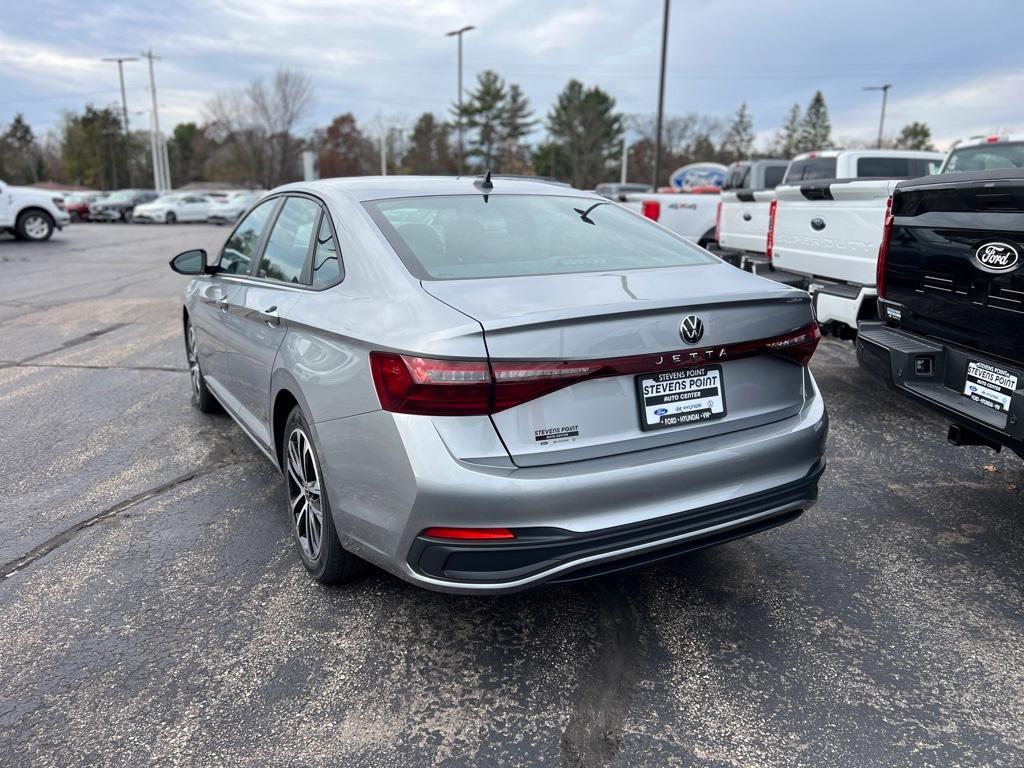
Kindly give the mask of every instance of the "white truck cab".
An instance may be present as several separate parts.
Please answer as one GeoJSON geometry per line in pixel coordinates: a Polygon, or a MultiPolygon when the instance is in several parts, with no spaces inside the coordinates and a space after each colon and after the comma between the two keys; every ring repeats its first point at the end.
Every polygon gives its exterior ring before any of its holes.
{"type": "Polygon", "coordinates": [[[819,324],[823,329],[844,337],[854,338],[858,320],[873,316],[877,295],[875,287],[877,256],[890,196],[899,180],[933,174],[939,170],[944,155],[936,152],[893,150],[853,150],[806,153],[793,159],[782,183],[776,189],[767,238],[766,253],[774,268],[799,276],[813,298],[819,324]]]}
{"type": "Polygon", "coordinates": [[[48,191],[29,187],[11,186],[0,180],[0,231],[10,231],[17,239],[31,241],[45,241],[51,237],[55,229],[59,229],[70,223],[70,217],[64,208],[63,198],[48,191]]]}

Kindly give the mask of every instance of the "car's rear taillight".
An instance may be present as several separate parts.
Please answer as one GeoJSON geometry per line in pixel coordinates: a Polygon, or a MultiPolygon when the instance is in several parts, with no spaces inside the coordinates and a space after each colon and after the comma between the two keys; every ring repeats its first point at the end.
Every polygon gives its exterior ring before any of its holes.
{"type": "Polygon", "coordinates": [[[659,201],[651,200],[644,200],[642,203],[642,215],[654,221],[658,221],[660,217],[660,212],[661,206],[659,201]]]}
{"type": "Polygon", "coordinates": [[[886,272],[888,256],[893,226],[893,216],[892,211],[893,199],[890,195],[887,202],[882,235],[879,247],[876,269],[876,286],[878,298],[884,298],[886,287],[886,272]]]}
{"type": "Polygon", "coordinates": [[[721,221],[722,211],[722,203],[720,200],[717,205],[716,215],[715,236],[715,241],[720,244],[721,221]]]}
{"type": "Polygon", "coordinates": [[[371,372],[381,406],[385,410],[404,414],[447,416],[492,414],[514,407],[585,380],[689,368],[764,354],[784,357],[802,366],[807,365],[821,337],[817,324],[813,323],[780,336],[684,351],[648,354],[619,358],[578,361],[449,361],[378,352],[370,353],[371,372]]]}
{"type": "Polygon", "coordinates": [[[773,259],[777,205],[778,200],[771,200],[769,208],[769,219],[766,246],[766,256],[769,260],[773,259]]]}

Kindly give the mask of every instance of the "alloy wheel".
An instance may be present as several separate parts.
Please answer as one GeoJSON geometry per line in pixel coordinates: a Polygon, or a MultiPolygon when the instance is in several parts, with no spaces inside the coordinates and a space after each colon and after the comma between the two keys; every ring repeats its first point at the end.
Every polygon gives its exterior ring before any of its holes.
{"type": "Polygon", "coordinates": [[[287,456],[286,460],[289,503],[296,534],[302,549],[308,559],[316,561],[320,554],[323,530],[323,504],[320,477],[311,442],[302,429],[296,428],[290,434],[287,443],[287,456]]]}
{"type": "Polygon", "coordinates": [[[38,214],[30,214],[24,221],[23,228],[26,235],[32,239],[36,240],[45,238],[49,231],[49,224],[43,216],[38,214]]]}
{"type": "Polygon", "coordinates": [[[201,374],[196,349],[196,341],[195,332],[193,326],[189,323],[187,333],[187,349],[188,363],[193,393],[197,398],[200,394],[201,374]]]}

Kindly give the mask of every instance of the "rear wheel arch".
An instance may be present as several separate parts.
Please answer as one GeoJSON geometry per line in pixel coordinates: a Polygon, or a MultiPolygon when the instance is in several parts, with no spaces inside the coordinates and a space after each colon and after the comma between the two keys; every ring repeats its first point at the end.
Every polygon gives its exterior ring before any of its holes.
{"type": "Polygon", "coordinates": [[[292,409],[299,405],[299,401],[289,388],[283,387],[277,391],[272,404],[271,417],[272,435],[274,454],[282,471],[284,467],[283,455],[284,435],[285,427],[292,409]]]}

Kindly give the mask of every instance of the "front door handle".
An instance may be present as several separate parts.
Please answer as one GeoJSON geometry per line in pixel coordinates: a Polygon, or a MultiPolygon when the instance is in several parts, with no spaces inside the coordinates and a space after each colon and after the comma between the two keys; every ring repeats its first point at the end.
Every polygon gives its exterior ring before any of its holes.
{"type": "Polygon", "coordinates": [[[272,327],[278,326],[280,323],[280,317],[277,311],[277,306],[275,305],[261,311],[260,314],[265,322],[272,327]]]}
{"type": "Polygon", "coordinates": [[[216,305],[223,311],[227,311],[230,305],[227,296],[219,296],[215,301],[216,305]]]}

